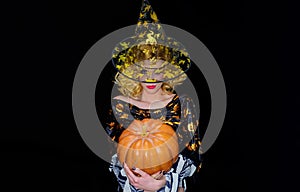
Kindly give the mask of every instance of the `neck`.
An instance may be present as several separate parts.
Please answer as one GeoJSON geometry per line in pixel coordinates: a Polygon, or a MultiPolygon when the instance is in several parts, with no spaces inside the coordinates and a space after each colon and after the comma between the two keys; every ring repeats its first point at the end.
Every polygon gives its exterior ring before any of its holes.
{"type": "Polygon", "coordinates": [[[143,90],[142,94],[141,101],[149,103],[153,103],[153,102],[162,100],[162,97],[163,93],[162,89],[159,89],[156,93],[152,94],[148,93],[147,92],[143,90]]]}

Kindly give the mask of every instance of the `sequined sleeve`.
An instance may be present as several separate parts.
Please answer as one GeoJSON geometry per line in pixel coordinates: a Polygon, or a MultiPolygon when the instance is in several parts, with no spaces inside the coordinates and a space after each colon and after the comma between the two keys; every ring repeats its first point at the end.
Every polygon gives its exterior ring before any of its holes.
{"type": "Polygon", "coordinates": [[[201,139],[199,133],[199,111],[197,110],[195,105],[193,101],[190,97],[186,96],[181,96],[180,99],[181,108],[181,112],[180,123],[177,130],[180,146],[184,146],[182,151],[181,154],[186,157],[192,160],[194,165],[198,168],[201,166],[202,159],[201,158],[200,152],[201,148],[201,139]]]}
{"type": "Polygon", "coordinates": [[[133,118],[130,114],[130,111],[128,106],[126,102],[119,100],[113,99],[111,102],[111,107],[108,108],[107,111],[108,114],[106,115],[105,116],[104,128],[106,132],[110,137],[112,140],[118,142],[118,140],[123,131],[124,130],[128,127],[131,122],[132,122],[133,118]]]}

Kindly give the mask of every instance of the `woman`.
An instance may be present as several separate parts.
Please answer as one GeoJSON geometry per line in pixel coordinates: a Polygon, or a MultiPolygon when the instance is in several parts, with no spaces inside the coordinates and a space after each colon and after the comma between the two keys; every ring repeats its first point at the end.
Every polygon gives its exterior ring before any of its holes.
{"type": "Polygon", "coordinates": [[[147,192],[154,191],[177,191],[182,192],[186,190],[186,178],[192,176],[201,165],[201,160],[199,151],[201,143],[198,132],[198,120],[196,111],[192,99],[187,96],[179,95],[175,92],[175,86],[182,84],[187,77],[183,70],[172,63],[172,50],[162,45],[154,44],[141,44],[131,48],[126,55],[125,61],[129,63],[135,63],[128,65],[122,65],[115,77],[116,83],[121,94],[116,96],[112,100],[112,105],[105,123],[105,130],[112,140],[118,143],[118,140],[123,131],[127,128],[134,119],[143,120],[144,118],[159,119],[173,128],[177,135],[179,144],[181,150],[176,161],[168,172],[160,172],[150,175],[138,168],[128,167],[126,163],[121,164],[116,153],[113,154],[110,169],[115,175],[119,183],[118,191],[143,191],[147,192]]]}

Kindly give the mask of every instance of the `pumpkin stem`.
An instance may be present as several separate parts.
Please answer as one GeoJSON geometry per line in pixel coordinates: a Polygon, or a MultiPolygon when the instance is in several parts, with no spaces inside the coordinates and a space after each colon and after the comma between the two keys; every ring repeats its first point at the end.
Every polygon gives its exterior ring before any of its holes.
{"type": "Polygon", "coordinates": [[[141,136],[144,137],[148,136],[149,132],[148,133],[147,128],[144,124],[142,127],[142,129],[141,136]]]}

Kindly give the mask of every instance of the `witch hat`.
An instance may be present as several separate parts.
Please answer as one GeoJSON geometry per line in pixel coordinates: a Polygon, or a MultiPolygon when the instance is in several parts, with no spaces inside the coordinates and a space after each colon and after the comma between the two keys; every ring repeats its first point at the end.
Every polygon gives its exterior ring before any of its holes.
{"type": "Polygon", "coordinates": [[[148,0],[143,0],[139,16],[134,35],[118,43],[115,47],[112,54],[112,63],[119,73],[135,81],[145,81],[145,79],[151,82],[160,82],[162,81],[167,82],[184,74],[190,68],[191,64],[188,53],[183,45],[178,41],[171,37],[167,36],[157,16],[148,0]],[[163,78],[158,81],[152,78],[157,73],[163,74],[163,78]],[[159,60],[163,60],[163,63],[157,64],[159,60]],[[143,62],[148,59],[150,62],[143,62]]]}

